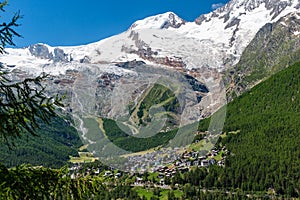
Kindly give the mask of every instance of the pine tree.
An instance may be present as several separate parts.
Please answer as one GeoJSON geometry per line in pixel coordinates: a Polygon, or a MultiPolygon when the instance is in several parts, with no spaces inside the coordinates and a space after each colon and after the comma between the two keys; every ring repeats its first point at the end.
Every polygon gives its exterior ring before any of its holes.
{"type": "MultiPolygon", "coordinates": [[[[45,87],[41,84],[49,75],[43,74],[35,78],[30,78],[20,81],[15,81],[11,78],[10,74],[0,69],[0,137],[8,144],[15,138],[21,137],[24,133],[28,133],[32,135],[36,135],[36,129],[39,128],[38,121],[49,123],[49,121],[52,116],[56,116],[55,110],[57,106],[62,106],[61,101],[62,99],[57,96],[49,97],[45,91],[45,87]]],[[[13,38],[22,36],[13,29],[19,26],[18,21],[21,17],[19,12],[14,15],[9,23],[4,22],[0,24],[0,54],[5,54],[5,47],[8,45],[14,46],[13,38]]],[[[0,11],[5,12],[4,8],[8,2],[6,0],[0,4],[0,11]]]]}

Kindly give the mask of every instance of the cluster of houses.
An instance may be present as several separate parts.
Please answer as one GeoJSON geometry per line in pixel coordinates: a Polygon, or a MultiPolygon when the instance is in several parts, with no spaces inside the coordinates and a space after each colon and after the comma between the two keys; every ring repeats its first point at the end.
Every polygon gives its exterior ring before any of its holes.
{"type": "MultiPolygon", "coordinates": [[[[141,174],[145,172],[157,172],[158,174],[157,178],[159,179],[161,185],[165,185],[165,178],[172,178],[178,171],[183,173],[189,171],[191,167],[208,167],[211,165],[225,166],[225,161],[228,151],[225,146],[220,149],[214,148],[208,152],[204,154],[200,152],[192,150],[181,153],[179,148],[161,150],[150,152],[145,154],[135,155],[128,157],[128,162],[126,162],[125,167],[126,171],[137,172],[141,174]]],[[[120,178],[123,174],[119,172],[114,172],[113,169],[107,170],[103,166],[93,167],[88,167],[83,169],[83,165],[79,164],[74,164],[69,170],[72,179],[80,176],[93,175],[100,175],[104,177],[109,177],[120,178]]],[[[136,176],[136,180],[135,184],[143,184],[143,179],[136,176]]]]}
{"type": "Polygon", "coordinates": [[[123,175],[122,174],[121,172],[114,173],[111,171],[105,171],[103,175],[105,177],[110,177],[119,178],[123,175]]]}
{"type": "MultiPolygon", "coordinates": [[[[224,166],[225,164],[225,157],[222,157],[222,159],[218,161],[217,161],[213,158],[218,155],[220,151],[216,149],[212,149],[210,153],[209,151],[206,155],[200,156],[199,157],[199,152],[193,151],[189,152],[185,152],[180,159],[176,160],[172,165],[169,165],[169,167],[165,166],[161,167],[155,171],[159,172],[160,176],[167,177],[171,177],[175,175],[176,171],[185,172],[189,170],[191,166],[202,167],[208,167],[212,165],[216,164],[220,166],[224,166]]],[[[222,152],[226,153],[227,152],[226,147],[222,147],[222,152]]]]}
{"type": "MultiPolygon", "coordinates": [[[[211,165],[216,164],[220,166],[224,166],[225,164],[225,156],[220,159],[222,160],[217,161],[216,162],[215,157],[219,155],[220,151],[215,148],[209,152],[204,155],[199,155],[199,152],[193,151],[189,152],[185,152],[182,157],[179,161],[176,161],[177,165],[181,166],[184,165],[188,166],[188,167],[192,166],[207,167],[211,165]]],[[[221,151],[226,155],[228,152],[226,148],[227,147],[223,147],[221,151]]]]}
{"type": "Polygon", "coordinates": [[[78,177],[90,175],[98,175],[103,171],[103,167],[89,167],[85,168],[83,164],[79,163],[74,163],[72,167],[68,168],[70,177],[73,179],[77,178],[78,177]]]}
{"type": "Polygon", "coordinates": [[[141,155],[136,155],[128,157],[128,161],[125,165],[126,172],[127,171],[138,172],[143,173],[147,171],[153,172],[163,165],[166,165],[173,162],[173,161],[178,159],[180,157],[177,152],[179,150],[175,148],[176,149],[171,149],[159,150],[151,152],[141,155]]]}
{"type": "Polygon", "coordinates": [[[145,154],[141,155],[136,155],[128,157],[128,161],[125,165],[127,171],[137,172],[143,173],[147,171],[154,172],[160,172],[165,174],[165,176],[169,176],[177,170],[183,172],[189,170],[189,168],[193,166],[200,167],[207,167],[215,164],[219,166],[225,166],[225,159],[228,152],[225,146],[219,150],[215,148],[203,155],[196,151],[188,151],[190,152],[185,151],[182,155],[178,153],[179,149],[177,148],[164,150],[164,151],[160,150],[145,154]],[[215,157],[219,155],[221,150],[223,153],[223,157],[217,161],[215,157]],[[171,169],[164,166],[174,166],[171,169]]]}
{"type": "Polygon", "coordinates": [[[114,172],[112,168],[108,169],[102,166],[92,167],[84,167],[84,164],[79,163],[75,163],[72,167],[69,168],[69,174],[72,179],[79,177],[91,175],[97,176],[100,175],[104,177],[109,177],[120,178],[122,175],[122,173],[118,171],[116,172],[114,172]]]}
{"type": "MultiPolygon", "coordinates": [[[[161,165],[155,170],[154,171],[159,173],[157,177],[160,181],[160,185],[164,185],[165,183],[165,178],[170,178],[174,176],[177,172],[178,171],[183,173],[189,171],[189,170],[192,166],[201,167],[208,167],[211,165],[225,166],[225,160],[227,153],[228,155],[228,150],[224,146],[221,150],[217,150],[216,148],[213,149],[205,155],[199,155],[199,152],[193,151],[188,152],[184,152],[181,157],[174,162],[168,164],[163,166],[161,165]],[[220,151],[222,151],[224,155],[221,159],[221,160],[216,161],[214,157],[219,155],[220,151]]],[[[143,183],[143,179],[138,177],[137,176],[135,184],[141,184],[143,183]]]]}
{"type": "Polygon", "coordinates": [[[143,172],[147,170],[152,172],[160,170],[162,166],[168,165],[172,162],[176,168],[180,171],[184,170],[192,166],[207,167],[210,165],[216,164],[220,166],[225,166],[225,158],[228,152],[225,146],[220,150],[214,148],[208,152],[204,155],[200,155],[200,153],[196,151],[184,152],[181,156],[177,154],[178,149],[163,151],[157,151],[143,155],[134,156],[129,158],[130,164],[135,163],[129,171],[139,171],[143,172]],[[214,157],[218,156],[220,152],[223,152],[223,156],[221,160],[215,161],[214,157]]]}

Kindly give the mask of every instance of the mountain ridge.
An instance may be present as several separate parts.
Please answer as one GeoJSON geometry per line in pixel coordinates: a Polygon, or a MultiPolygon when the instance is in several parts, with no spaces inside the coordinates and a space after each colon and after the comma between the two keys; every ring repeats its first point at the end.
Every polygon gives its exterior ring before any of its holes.
{"type": "MultiPolygon", "coordinates": [[[[156,44],[152,47],[150,43],[157,43],[162,42],[162,39],[167,40],[164,36],[166,31],[174,34],[168,34],[168,37],[182,37],[188,39],[194,40],[200,48],[205,48],[205,51],[216,51],[213,54],[217,61],[215,64],[210,58],[205,65],[211,68],[217,68],[222,71],[222,70],[237,63],[241,54],[260,28],[267,23],[276,21],[288,13],[295,11],[300,7],[300,2],[297,0],[291,0],[287,1],[281,0],[232,0],[222,7],[210,13],[201,15],[193,22],[188,22],[182,19],[172,12],[168,12],[148,17],[133,23],[128,30],[122,33],[91,44],[71,47],[53,47],[43,44],[35,44],[23,49],[7,49],[8,55],[0,57],[1,62],[11,66],[22,66],[26,65],[26,60],[31,60],[30,64],[43,65],[50,64],[53,62],[85,62],[98,63],[101,57],[101,62],[126,61],[137,59],[145,61],[142,56],[122,51],[123,45],[130,47],[139,48],[137,44],[127,39],[130,35],[138,33],[140,41],[148,44],[151,49],[159,50],[171,45],[171,43],[162,46],[156,44]],[[105,50],[98,50],[105,46],[107,50],[112,49],[111,53],[115,56],[109,57],[105,56],[105,50]],[[158,37],[143,38],[146,32],[141,29],[147,30],[158,37]],[[116,48],[107,48],[109,46],[114,46],[113,44],[117,45],[116,48]],[[144,40],[151,39],[148,43],[144,40]],[[33,50],[39,48],[39,52],[33,50]],[[12,62],[20,59],[20,62],[12,62]],[[92,59],[95,57],[99,57],[99,59],[92,59]],[[22,56],[27,58],[22,60],[22,56]],[[11,59],[5,57],[11,57],[11,59]]],[[[173,57],[177,54],[169,51],[161,55],[163,57],[173,57]]],[[[194,67],[199,68],[198,64],[208,59],[202,58],[197,61],[194,67]]],[[[184,61],[187,68],[191,62],[184,61]]],[[[188,48],[184,50],[193,53],[188,48]]],[[[202,52],[197,52],[199,56],[202,52]]],[[[154,62],[149,62],[153,64],[158,64],[154,62]]]]}
{"type": "MultiPolygon", "coordinates": [[[[71,47],[54,47],[44,44],[37,44],[21,49],[6,49],[7,54],[0,56],[1,66],[10,71],[15,72],[24,76],[37,75],[43,72],[48,73],[55,77],[52,85],[63,90],[75,87],[71,84],[76,83],[76,75],[69,75],[69,71],[82,71],[88,68],[96,68],[100,74],[95,79],[102,79],[106,73],[118,76],[125,76],[134,73],[132,69],[142,63],[148,66],[166,68],[190,75],[208,86],[209,92],[202,100],[215,96],[216,103],[211,103],[214,107],[207,108],[206,113],[213,113],[221,104],[223,84],[221,78],[226,70],[230,69],[238,63],[243,52],[259,30],[266,24],[277,20],[289,13],[296,11],[300,0],[282,1],[276,0],[271,1],[265,0],[233,0],[222,7],[208,14],[202,15],[193,22],[187,22],[171,12],[150,17],[136,22],[125,32],[91,44],[71,47]],[[132,68],[124,68],[124,63],[131,63],[132,68]]],[[[114,84],[108,84],[110,91],[114,84]]],[[[114,78],[105,81],[115,82],[114,78]]]]}

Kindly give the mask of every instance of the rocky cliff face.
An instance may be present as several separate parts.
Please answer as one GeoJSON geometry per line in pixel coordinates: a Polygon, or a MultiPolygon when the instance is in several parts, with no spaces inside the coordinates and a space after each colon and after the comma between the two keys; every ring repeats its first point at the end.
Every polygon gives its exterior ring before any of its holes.
{"type": "Polygon", "coordinates": [[[227,81],[229,85],[228,89],[233,96],[238,95],[250,88],[258,82],[294,63],[300,60],[300,12],[294,12],[283,17],[275,23],[268,23],[260,29],[253,40],[252,40],[243,53],[239,62],[231,71],[227,81]]]}
{"type": "Polygon", "coordinates": [[[53,50],[51,53],[51,49],[50,51],[49,46],[44,44],[35,44],[29,46],[28,49],[32,56],[36,57],[37,58],[51,60],[54,62],[68,62],[72,59],[70,59],[68,54],[64,53],[64,50],[59,48],[52,48],[53,50]]]}

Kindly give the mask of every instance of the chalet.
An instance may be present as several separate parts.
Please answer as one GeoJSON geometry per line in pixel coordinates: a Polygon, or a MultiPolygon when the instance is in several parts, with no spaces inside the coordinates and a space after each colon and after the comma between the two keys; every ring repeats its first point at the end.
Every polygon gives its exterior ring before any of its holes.
{"type": "Polygon", "coordinates": [[[108,177],[113,175],[111,171],[106,171],[103,176],[106,177],[107,176],[108,177]]]}
{"type": "Polygon", "coordinates": [[[192,156],[193,158],[197,158],[198,156],[198,152],[192,152],[192,156]]]}
{"type": "Polygon", "coordinates": [[[192,156],[188,153],[186,155],[185,153],[183,157],[184,159],[188,159],[192,156]]]}
{"type": "Polygon", "coordinates": [[[100,173],[100,169],[99,168],[94,172],[96,176],[97,175],[100,173]]]}
{"type": "Polygon", "coordinates": [[[115,178],[119,178],[123,175],[120,173],[116,173],[115,176],[115,178]]]}
{"type": "Polygon", "coordinates": [[[219,166],[224,166],[224,162],[221,160],[222,161],[218,161],[217,164],[219,166]]]}
{"type": "Polygon", "coordinates": [[[189,167],[191,166],[191,161],[187,161],[189,162],[186,162],[186,166],[189,167]]]}
{"type": "Polygon", "coordinates": [[[193,166],[199,166],[199,162],[200,161],[197,160],[193,161],[193,166]]]}
{"type": "Polygon", "coordinates": [[[179,166],[181,162],[180,161],[176,161],[175,164],[175,166],[179,166]]]}
{"type": "Polygon", "coordinates": [[[211,163],[207,160],[201,160],[201,166],[204,167],[208,167],[210,164],[211,163]]]}
{"type": "Polygon", "coordinates": [[[76,177],[74,173],[71,174],[71,179],[75,179],[76,177]]]}
{"type": "Polygon", "coordinates": [[[139,177],[136,177],[135,185],[136,184],[142,184],[143,183],[143,179],[139,177]]]}
{"type": "Polygon", "coordinates": [[[164,185],[165,183],[164,179],[160,179],[160,185],[164,185]]]}
{"type": "Polygon", "coordinates": [[[197,159],[201,160],[204,160],[208,157],[204,156],[202,156],[197,159]]]}

